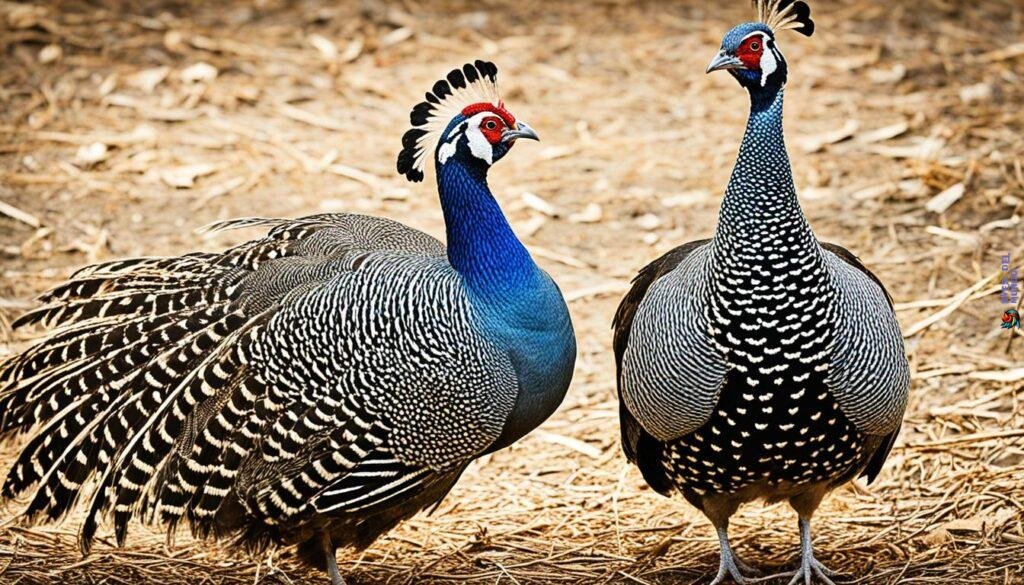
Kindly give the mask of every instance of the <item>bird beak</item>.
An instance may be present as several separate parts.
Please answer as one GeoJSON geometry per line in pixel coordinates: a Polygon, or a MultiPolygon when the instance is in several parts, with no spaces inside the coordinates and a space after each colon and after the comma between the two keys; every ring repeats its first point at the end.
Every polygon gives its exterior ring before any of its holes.
{"type": "Polygon", "coordinates": [[[745,67],[742,61],[736,57],[728,54],[723,49],[714,57],[706,69],[706,73],[710,73],[714,71],[725,69],[744,69],[745,67]]]}
{"type": "Polygon", "coordinates": [[[503,143],[511,144],[517,139],[522,138],[536,140],[540,140],[536,132],[524,122],[518,122],[515,129],[506,129],[503,133],[501,139],[503,143]]]}

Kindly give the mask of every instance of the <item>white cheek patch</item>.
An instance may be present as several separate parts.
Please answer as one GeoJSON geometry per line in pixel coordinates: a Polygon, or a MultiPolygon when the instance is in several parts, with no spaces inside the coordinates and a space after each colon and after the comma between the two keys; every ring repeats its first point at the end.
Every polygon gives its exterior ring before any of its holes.
{"type": "Polygon", "coordinates": [[[437,149],[437,160],[440,165],[444,165],[456,152],[459,138],[465,134],[467,138],[468,145],[472,154],[488,163],[489,165],[493,163],[493,150],[490,143],[482,133],[479,127],[480,120],[492,114],[488,112],[481,112],[468,119],[458,126],[444,142],[437,149]]]}
{"type": "Polygon", "coordinates": [[[451,140],[440,145],[437,155],[438,161],[441,165],[445,164],[449,158],[455,154],[456,150],[456,142],[461,133],[456,133],[451,140]]]}
{"type": "Polygon", "coordinates": [[[775,56],[774,49],[769,47],[766,38],[763,38],[763,48],[760,60],[761,76],[761,83],[762,87],[765,86],[770,75],[776,71],[778,67],[778,62],[775,56]]]}
{"type": "Polygon", "coordinates": [[[478,158],[482,159],[489,165],[493,163],[493,149],[491,144],[483,134],[478,126],[470,126],[466,133],[471,153],[478,158]]]}

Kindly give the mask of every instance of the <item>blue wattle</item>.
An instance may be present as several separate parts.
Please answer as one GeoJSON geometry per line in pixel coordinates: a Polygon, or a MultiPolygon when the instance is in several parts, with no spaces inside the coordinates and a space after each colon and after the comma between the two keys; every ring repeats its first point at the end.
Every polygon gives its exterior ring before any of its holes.
{"type": "Polygon", "coordinates": [[[448,260],[462,277],[477,314],[481,332],[490,342],[507,351],[519,382],[519,394],[514,410],[502,435],[489,450],[497,450],[514,442],[545,420],[563,400],[571,378],[576,354],[575,337],[566,305],[560,291],[548,275],[538,268],[524,246],[515,235],[487,185],[485,165],[455,156],[437,170],[441,204],[446,224],[448,260]]]}

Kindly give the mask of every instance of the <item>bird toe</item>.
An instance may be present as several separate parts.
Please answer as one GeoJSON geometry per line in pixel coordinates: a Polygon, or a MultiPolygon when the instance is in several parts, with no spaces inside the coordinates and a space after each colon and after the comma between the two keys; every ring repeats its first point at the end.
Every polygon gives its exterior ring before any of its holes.
{"type": "Polygon", "coordinates": [[[757,574],[757,571],[741,561],[730,551],[722,551],[720,558],[720,565],[716,576],[711,583],[711,585],[720,585],[726,583],[728,578],[737,585],[748,585],[756,581],[744,575],[744,573],[753,574],[757,574]]]}

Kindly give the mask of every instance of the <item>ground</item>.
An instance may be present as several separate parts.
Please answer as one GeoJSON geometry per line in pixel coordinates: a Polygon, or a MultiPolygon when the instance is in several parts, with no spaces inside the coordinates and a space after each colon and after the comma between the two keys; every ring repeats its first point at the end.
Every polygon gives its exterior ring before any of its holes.
{"type": "MultiPolygon", "coordinates": [[[[409,109],[447,69],[478,57],[496,61],[507,107],[538,130],[543,142],[521,144],[493,170],[490,182],[516,230],[567,295],[579,338],[578,368],[566,402],[546,424],[517,445],[474,463],[436,514],[415,517],[363,553],[341,553],[341,567],[352,583],[455,582],[506,583],[580,582],[707,583],[717,566],[717,544],[709,524],[680,498],[666,499],[649,490],[620,452],[609,324],[618,300],[636,269],[679,243],[710,235],[743,128],[747,98],[727,74],[703,74],[725,31],[749,17],[747,2],[374,2],[263,1],[250,3],[138,2],[0,4],[0,355],[24,348],[30,332],[11,332],[7,324],[77,266],[102,259],[222,248],[256,232],[201,235],[194,228],[235,216],[291,216],[341,210],[386,215],[440,236],[444,234],[434,186],[404,183],[393,168],[409,109]]],[[[902,435],[878,481],[840,489],[825,502],[814,523],[818,558],[856,583],[1024,583],[1024,350],[1000,327],[1002,255],[1018,268],[1024,253],[1024,6],[1016,0],[974,2],[845,0],[812,2],[818,32],[810,39],[784,32],[779,40],[791,68],[786,108],[788,146],[803,207],[819,237],[849,247],[886,283],[895,300],[913,370],[911,400],[902,435]]],[[[157,528],[135,526],[124,550],[104,541],[84,560],[75,550],[76,515],[59,525],[25,526],[13,502],[0,515],[0,583],[316,583],[324,576],[298,568],[289,550],[255,559],[180,535],[169,545],[157,528]]],[[[785,505],[749,505],[733,521],[734,543],[748,562],[776,569],[793,561],[797,549],[796,518],[785,505]]],[[[22,440],[6,442],[0,456],[8,462],[22,440]]]]}

